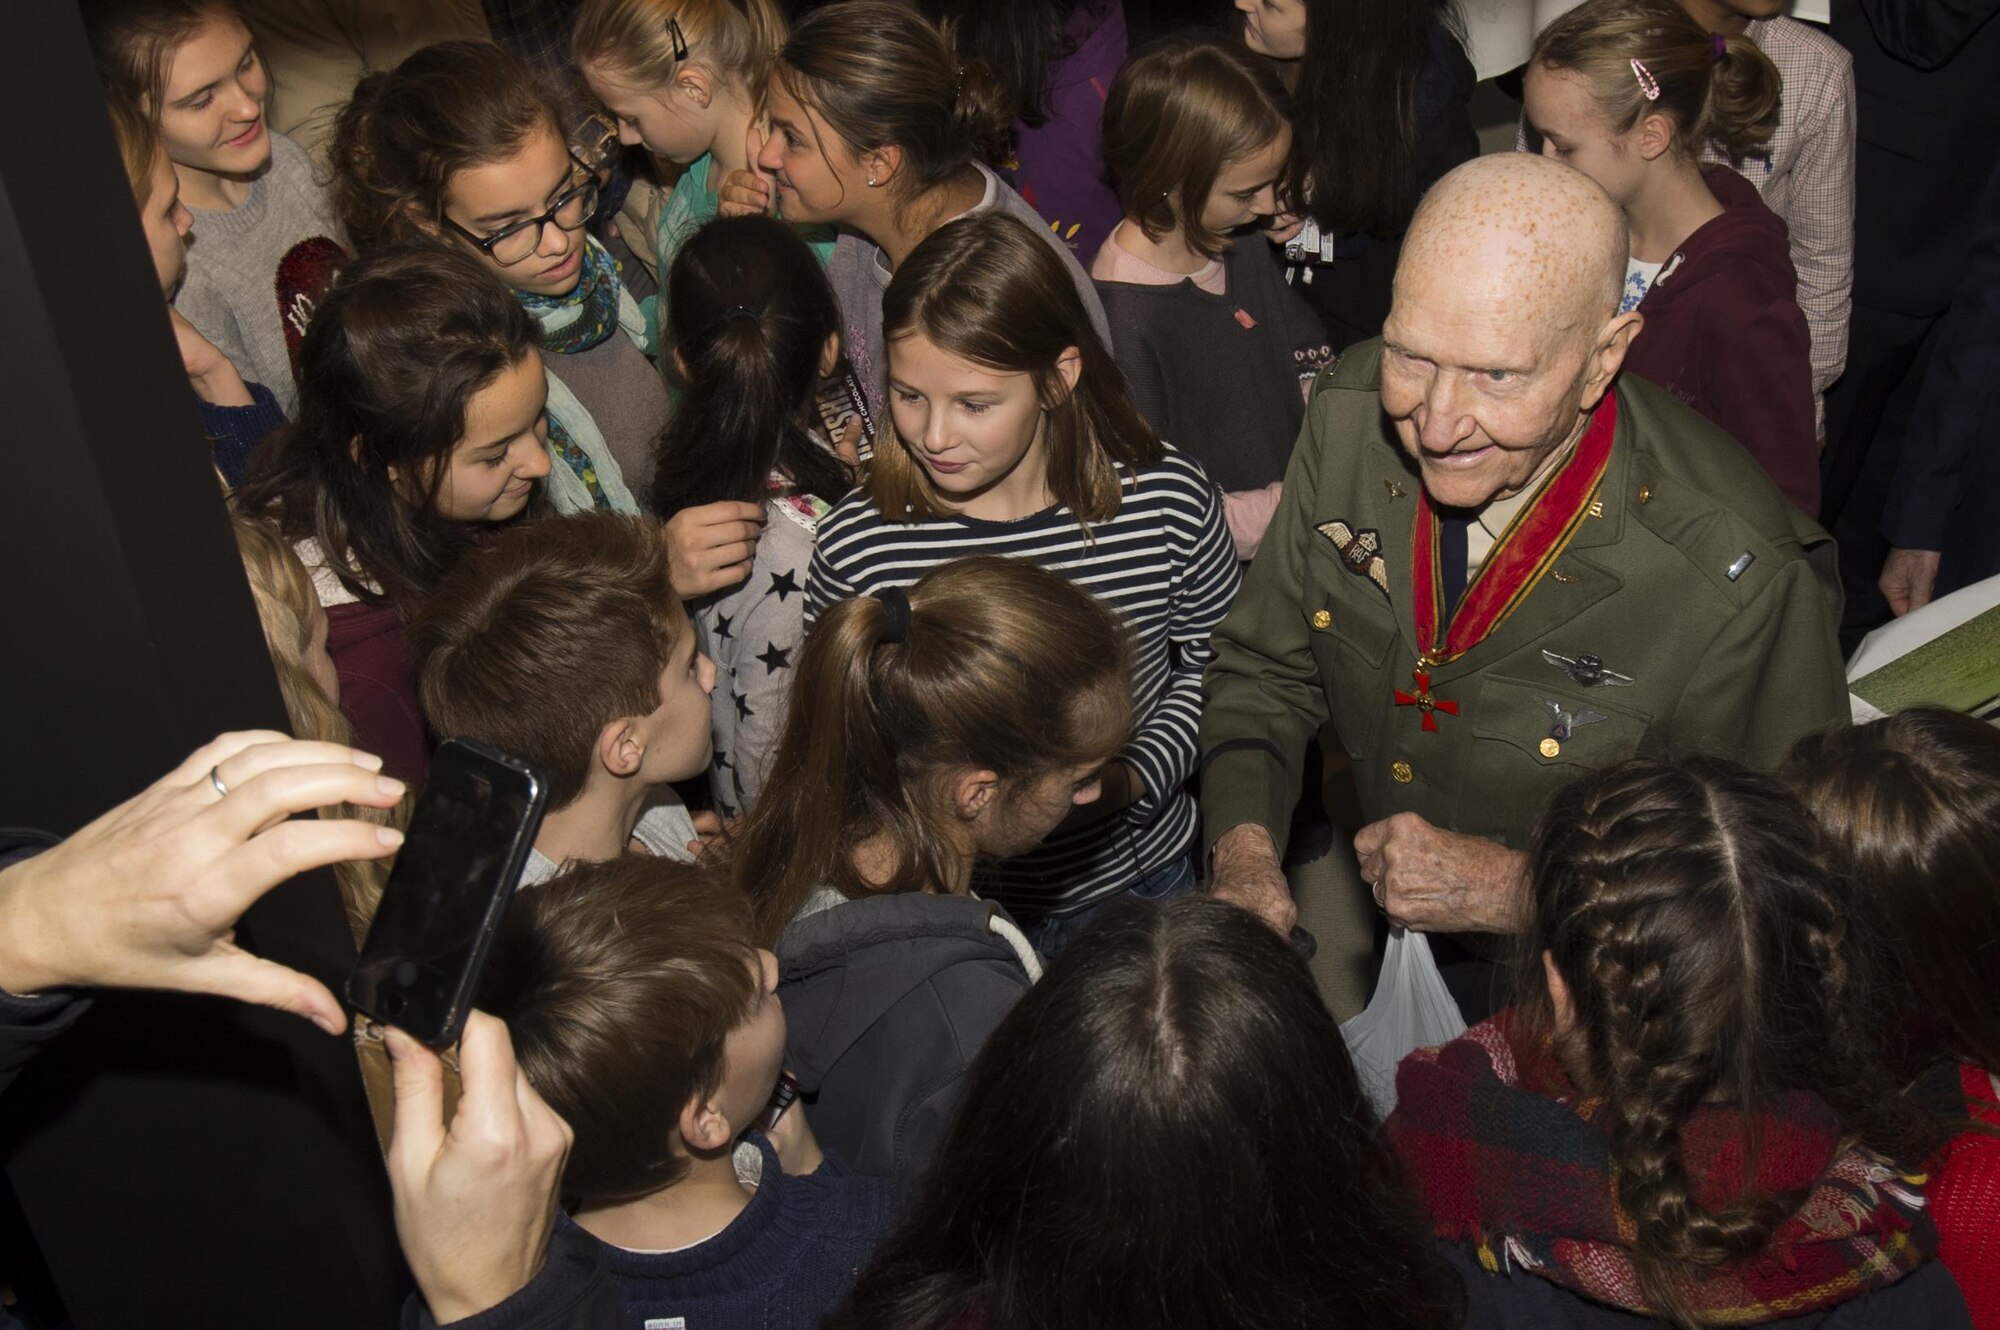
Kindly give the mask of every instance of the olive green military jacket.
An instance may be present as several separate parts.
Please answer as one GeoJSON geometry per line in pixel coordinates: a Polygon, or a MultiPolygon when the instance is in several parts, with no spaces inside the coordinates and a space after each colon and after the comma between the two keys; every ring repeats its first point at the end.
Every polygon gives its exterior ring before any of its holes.
{"type": "Polygon", "coordinates": [[[1831,538],[1784,500],[1746,450],[1664,390],[1632,375],[1620,376],[1614,444],[1595,504],[1567,548],[1514,611],[1479,646],[1430,671],[1432,696],[1458,705],[1427,733],[1418,706],[1396,704],[1397,690],[1411,695],[1418,653],[1409,568],[1420,478],[1379,405],[1380,342],[1357,345],[1317,382],[1278,510],[1229,616],[1216,633],[1201,727],[1203,815],[1207,843],[1237,824],[1261,824],[1284,846],[1308,741],[1330,719],[1351,759],[1363,814],[1371,821],[1408,809],[1441,827],[1521,848],[1552,792],[1588,770],[1639,753],[1712,752],[1773,766],[1795,738],[1848,715],[1837,631],[1840,599],[1831,538]],[[1337,536],[1377,531],[1386,590],[1319,528],[1338,521],[1337,536]],[[1588,655],[1625,684],[1588,684],[1588,655]]]}

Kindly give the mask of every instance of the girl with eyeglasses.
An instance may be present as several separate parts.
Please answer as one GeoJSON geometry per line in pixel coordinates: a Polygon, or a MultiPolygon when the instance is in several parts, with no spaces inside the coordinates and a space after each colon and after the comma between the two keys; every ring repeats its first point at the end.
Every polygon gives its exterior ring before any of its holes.
{"type": "Polygon", "coordinates": [[[246,380],[264,385],[283,414],[292,415],[298,403],[292,360],[314,308],[345,255],[338,218],[303,149],[265,122],[270,82],[245,24],[227,0],[88,0],[81,9],[109,101],[133,107],[156,126],[200,240],[185,251],[185,274],[172,298],[175,309],[246,380]]]}
{"type": "Polygon", "coordinates": [[[595,210],[600,183],[590,145],[571,143],[556,100],[517,59],[488,42],[454,41],[423,48],[395,69],[363,78],[337,122],[333,144],[334,197],[357,251],[367,254],[404,243],[440,243],[462,250],[506,284],[538,322],[549,391],[550,496],[559,512],[599,508],[635,513],[646,484],[651,440],[664,424],[668,405],[644,345],[643,320],[608,251],[584,229],[595,210]]]}
{"type": "MultiPolygon", "coordinates": [[[[652,486],[653,444],[669,413],[665,389],[645,354],[642,312],[623,287],[611,256],[583,228],[596,207],[597,170],[610,144],[601,126],[585,132],[582,146],[565,141],[558,103],[517,60],[489,43],[446,42],[419,50],[394,71],[364,78],[338,122],[334,143],[335,199],[359,251],[405,241],[440,242],[463,249],[507,284],[539,321],[548,374],[551,453],[556,466],[550,490],[558,511],[592,507],[636,512],[652,486]]],[[[759,505],[726,501],[676,513],[664,526],[674,584],[689,599],[737,583],[748,575],[764,515],[759,505]]]]}

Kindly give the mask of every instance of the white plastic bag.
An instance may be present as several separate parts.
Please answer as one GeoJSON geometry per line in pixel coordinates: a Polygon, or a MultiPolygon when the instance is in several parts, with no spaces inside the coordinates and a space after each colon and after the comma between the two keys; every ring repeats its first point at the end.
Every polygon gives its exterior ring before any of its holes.
{"type": "Polygon", "coordinates": [[[1386,1117],[1396,1104],[1395,1074],[1399,1062],[1413,1050],[1443,1044],[1463,1033],[1467,1028],[1456,1003],[1445,986],[1425,936],[1392,926],[1376,989],[1367,1007],[1340,1027],[1365,1094],[1380,1116],[1386,1117]]]}

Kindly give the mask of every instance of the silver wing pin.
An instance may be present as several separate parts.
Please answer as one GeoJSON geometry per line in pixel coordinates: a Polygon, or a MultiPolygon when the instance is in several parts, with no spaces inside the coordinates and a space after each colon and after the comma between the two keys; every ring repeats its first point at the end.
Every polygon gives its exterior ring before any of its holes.
{"type": "Polygon", "coordinates": [[[1587,710],[1569,711],[1553,700],[1540,697],[1539,702],[1554,718],[1549,737],[1560,742],[1568,740],[1575,729],[1608,719],[1606,715],[1587,710]]]}
{"type": "Polygon", "coordinates": [[[1564,671],[1578,686],[1631,686],[1635,681],[1633,677],[1606,668],[1598,656],[1586,653],[1572,658],[1544,649],[1541,653],[1546,662],[1564,671]]]}

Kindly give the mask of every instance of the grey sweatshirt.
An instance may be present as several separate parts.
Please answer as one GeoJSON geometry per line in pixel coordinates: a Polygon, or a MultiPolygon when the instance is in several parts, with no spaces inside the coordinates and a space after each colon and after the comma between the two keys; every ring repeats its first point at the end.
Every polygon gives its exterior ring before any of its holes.
{"type": "Polygon", "coordinates": [[[343,233],[310,159],[289,137],[272,132],[273,160],[268,170],[251,185],[249,198],[229,213],[195,210],[186,276],[173,304],[199,331],[227,356],[246,380],[267,386],[288,418],[296,416],[298,399],[291,357],[339,261],[345,258],[343,233]]]}
{"type": "MultiPolygon", "coordinates": [[[[888,370],[883,325],[882,298],[892,276],[880,247],[864,237],[844,229],[840,234],[826,272],[842,310],[844,349],[864,390],[876,421],[886,420],[885,394],[888,370]]],[[[1048,242],[1065,264],[1100,337],[1110,346],[1110,331],[1096,288],[1072,252],[1033,208],[983,164],[975,164],[985,180],[985,195],[965,216],[978,215],[998,209],[1018,217],[1048,242]]]]}

